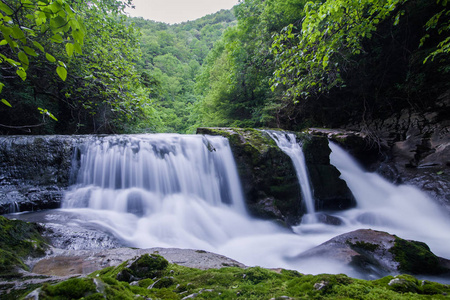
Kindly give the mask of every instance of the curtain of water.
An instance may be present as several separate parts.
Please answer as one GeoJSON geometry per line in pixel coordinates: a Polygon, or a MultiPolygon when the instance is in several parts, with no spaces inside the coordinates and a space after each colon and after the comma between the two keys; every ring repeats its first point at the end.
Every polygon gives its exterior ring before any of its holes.
{"type": "Polygon", "coordinates": [[[305,160],[301,145],[297,142],[296,137],[293,133],[280,132],[276,131],[266,131],[276,143],[281,150],[290,157],[293,163],[299,182],[303,198],[308,216],[303,218],[304,223],[306,219],[309,222],[315,222],[315,208],[313,196],[305,160]]]}
{"type": "Polygon", "coordinates": [[[84,207],[113,210],[120,212],[130,212],[144,215],[149,213],[153,210],[155,205],[160,205],[164,198],[170,195],[186,195],[190,197],[196,197],[214,206],[227,204],[243,212],[244,204],[241,189],[232,154],[226,139],[222,137],[210,137],[182,135],[153,134],[155,135],[118,136],[100,137],[89,141],[78,148],[74,158],[80,162],[73,165],[78,167],[73,173],[75,185],[63,205],[67,208],[84,207]]]}

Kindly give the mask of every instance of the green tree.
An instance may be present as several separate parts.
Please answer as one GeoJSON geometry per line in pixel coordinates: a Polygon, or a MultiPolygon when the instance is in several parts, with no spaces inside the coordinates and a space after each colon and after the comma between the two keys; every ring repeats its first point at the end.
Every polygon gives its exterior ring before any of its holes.
{"type": "MultiPolygon", "coordinates": [[[[27,77],[27,71],[35,57],[44,56],[51,63],[53,63],[57,74],[62,80],[66,80],[67,74],[66,64],[60,60],[56,60],[52,54],[46,51],[46,49],[43,45],[50,43],[57,44],[63,44],[66,50],[67,56],[71,57],[75,53],[82,53],[81,47],[82,47],[85,34],[85,29],[82,21],[72,8],[70,1],[58,0],[36,1],[38,0],[0,0],[0,30],[1,34],[0,49],[0,66],[3,72],[10,76],[16,75],[24,81],[27,77]]],[[[0,81],[0,93],[6,84],[0,81]]],[[[12,106],[6,99],[2,99],[3,104],[12,106]]],[[[41,110],[41,112],[46,113],[53,117],[47,110],[41,110]]]]}
{"type": "MultiPolygon", "coordinates": [[[[125,122],[133,122],[140,114],[141,103],[147,96],[147,92],[141,85],[140,79],[133,62],[139,58],[138,33],[123,13],[124,6],[130,4],[117,0],[94,0],[88,5],[84,1],[72,0],[63,2],[59,1],[45,1],[35,7],[19,6],[15,10],[19,21],[24,20],[35,11],[35,15],[40,15],[40,11],[48,5],[63,4],[70,8],[69,16],[73,14],[79,22],[83,35],[70,28],[58,28],[61,32],[54,33],[51,26],[57,26],[56,21],[47,20],[48,27],[36,27],[33,23],[26,26],[21,23],[20,28],[31,28],[36,34],[26,31],[30,36],[29,41],[23,41],[24,48],[33,45],[39,48],[42,53],[34,51],[37,55],[30,58],[26,82],[17,81],[15,77],[10,76],[11,68],[2,68],[1,73],[5,87],[4,91],[13,101],[14,114],[7,114],[3,120],[8,120],[10,124],[23,124],[25,120],[40,120],[30,112],[41,106],[41,113],[52,113],[65,122],[51,125],[47,124],[37,131],[41,133],[50,132],[68,133],[73,132],[102,132],[121,131],[125,122]],[[56,63],[56,73],[51,70],[56,63]]],[[[2,54],[6,56],[10,50],[2,47],[2,54]]],[[[73,23],[71,18],[67,24],[73,23]]]]}

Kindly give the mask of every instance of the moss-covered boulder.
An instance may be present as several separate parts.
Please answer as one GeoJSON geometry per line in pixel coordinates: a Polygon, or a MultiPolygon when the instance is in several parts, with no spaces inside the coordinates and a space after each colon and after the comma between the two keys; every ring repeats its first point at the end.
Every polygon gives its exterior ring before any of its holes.
{"type": "Polygon", "coordinates": [[[166,269],[168,265],[168,261],[163,257],[159,255],[155,254],[145,254],[132,261],[122,270],[117,274],[116,279],[120,281],[124,281],[129,282],[143,279],[156,277],[157,275],[162,273],[166,269]]]}
{"type": "Polygon", "coordinates": [[[340,235],[320,245],[298,255],[296,259],[300,260],[317,259],[336,261],[345,264],[354,269],[359,273],[367,275],[367,279],[389,275],[404,273],[418,275],[449,275],[448,260],[438,257],[432,253],[427,245],[421,242],[404,240],[394,235],[384,232],[367,229],[361,229],[340,235]]]}
{"type": "Polygon", "coordinates": [[[226,128],[197,128],[197,134],[214,135],[220,135],[228,138],[237,166],[249,212],[253,215],[258,217],[274,219],[278,219],[288,224],[293,224],[297,223],[304,212],[301,201],[301,192],[295,170],[289,157],[279,149],[271,137],[266,133],[262,131],[254,129],[226,128]]]}
{"type": "Polygon", "coordinates": [[[0,277],[9,276],[15,273],[17,268],[28,269],[23,262],[23,259],[29,257],[37,257],[45,255],[45,251],[48,246],[41,235],[43,229],[39,224],[25,222],[17,220],[10,220],[0,215],[0,277]]]}

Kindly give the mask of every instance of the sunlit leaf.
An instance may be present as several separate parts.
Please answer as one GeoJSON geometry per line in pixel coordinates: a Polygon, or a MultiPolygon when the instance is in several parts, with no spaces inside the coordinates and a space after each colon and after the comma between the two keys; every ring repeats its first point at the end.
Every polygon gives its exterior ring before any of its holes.
{"type": "Polygon", "coordinates": [[[46,54],[46,58],[48,61],[54,63],[52,62],[56,62],[56,60],[51,54],[47,53],[46,54]]]}
{"type": "Polygon", "coordinates": [[[12,107],[12,105],[5,99],[1,99],[1,102],[7,106],[12,107]]]}
{"type": "Polygon", "coordinates": [[[58,66],[56,70],[57,73],[62,80],[65,81],[67,77],[67,69],[65,67],[59,66],[58,66]]]}

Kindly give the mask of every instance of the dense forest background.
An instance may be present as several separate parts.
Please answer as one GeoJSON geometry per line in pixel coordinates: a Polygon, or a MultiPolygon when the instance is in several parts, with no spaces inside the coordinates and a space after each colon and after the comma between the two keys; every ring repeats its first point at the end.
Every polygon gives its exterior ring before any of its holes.
{"type": "Polygon", "coordinates": [[[275,127],[296,130],[311,126],[337,127],[353,122],[362,124],[376,118],[385,118],[406,108],[421,112],[434,109],[439,96],[449,89],[450,14],[446,0],[329,0],[325,1],[287,0],[244,0],[234,7],[193,21],[172,25],[125,16],[123,9],[133,1],[94,0],[87,3],[77,0],[0,0],[0,134],[56,134],[166,132],[192,133],[201,126],[275,127]]]}

